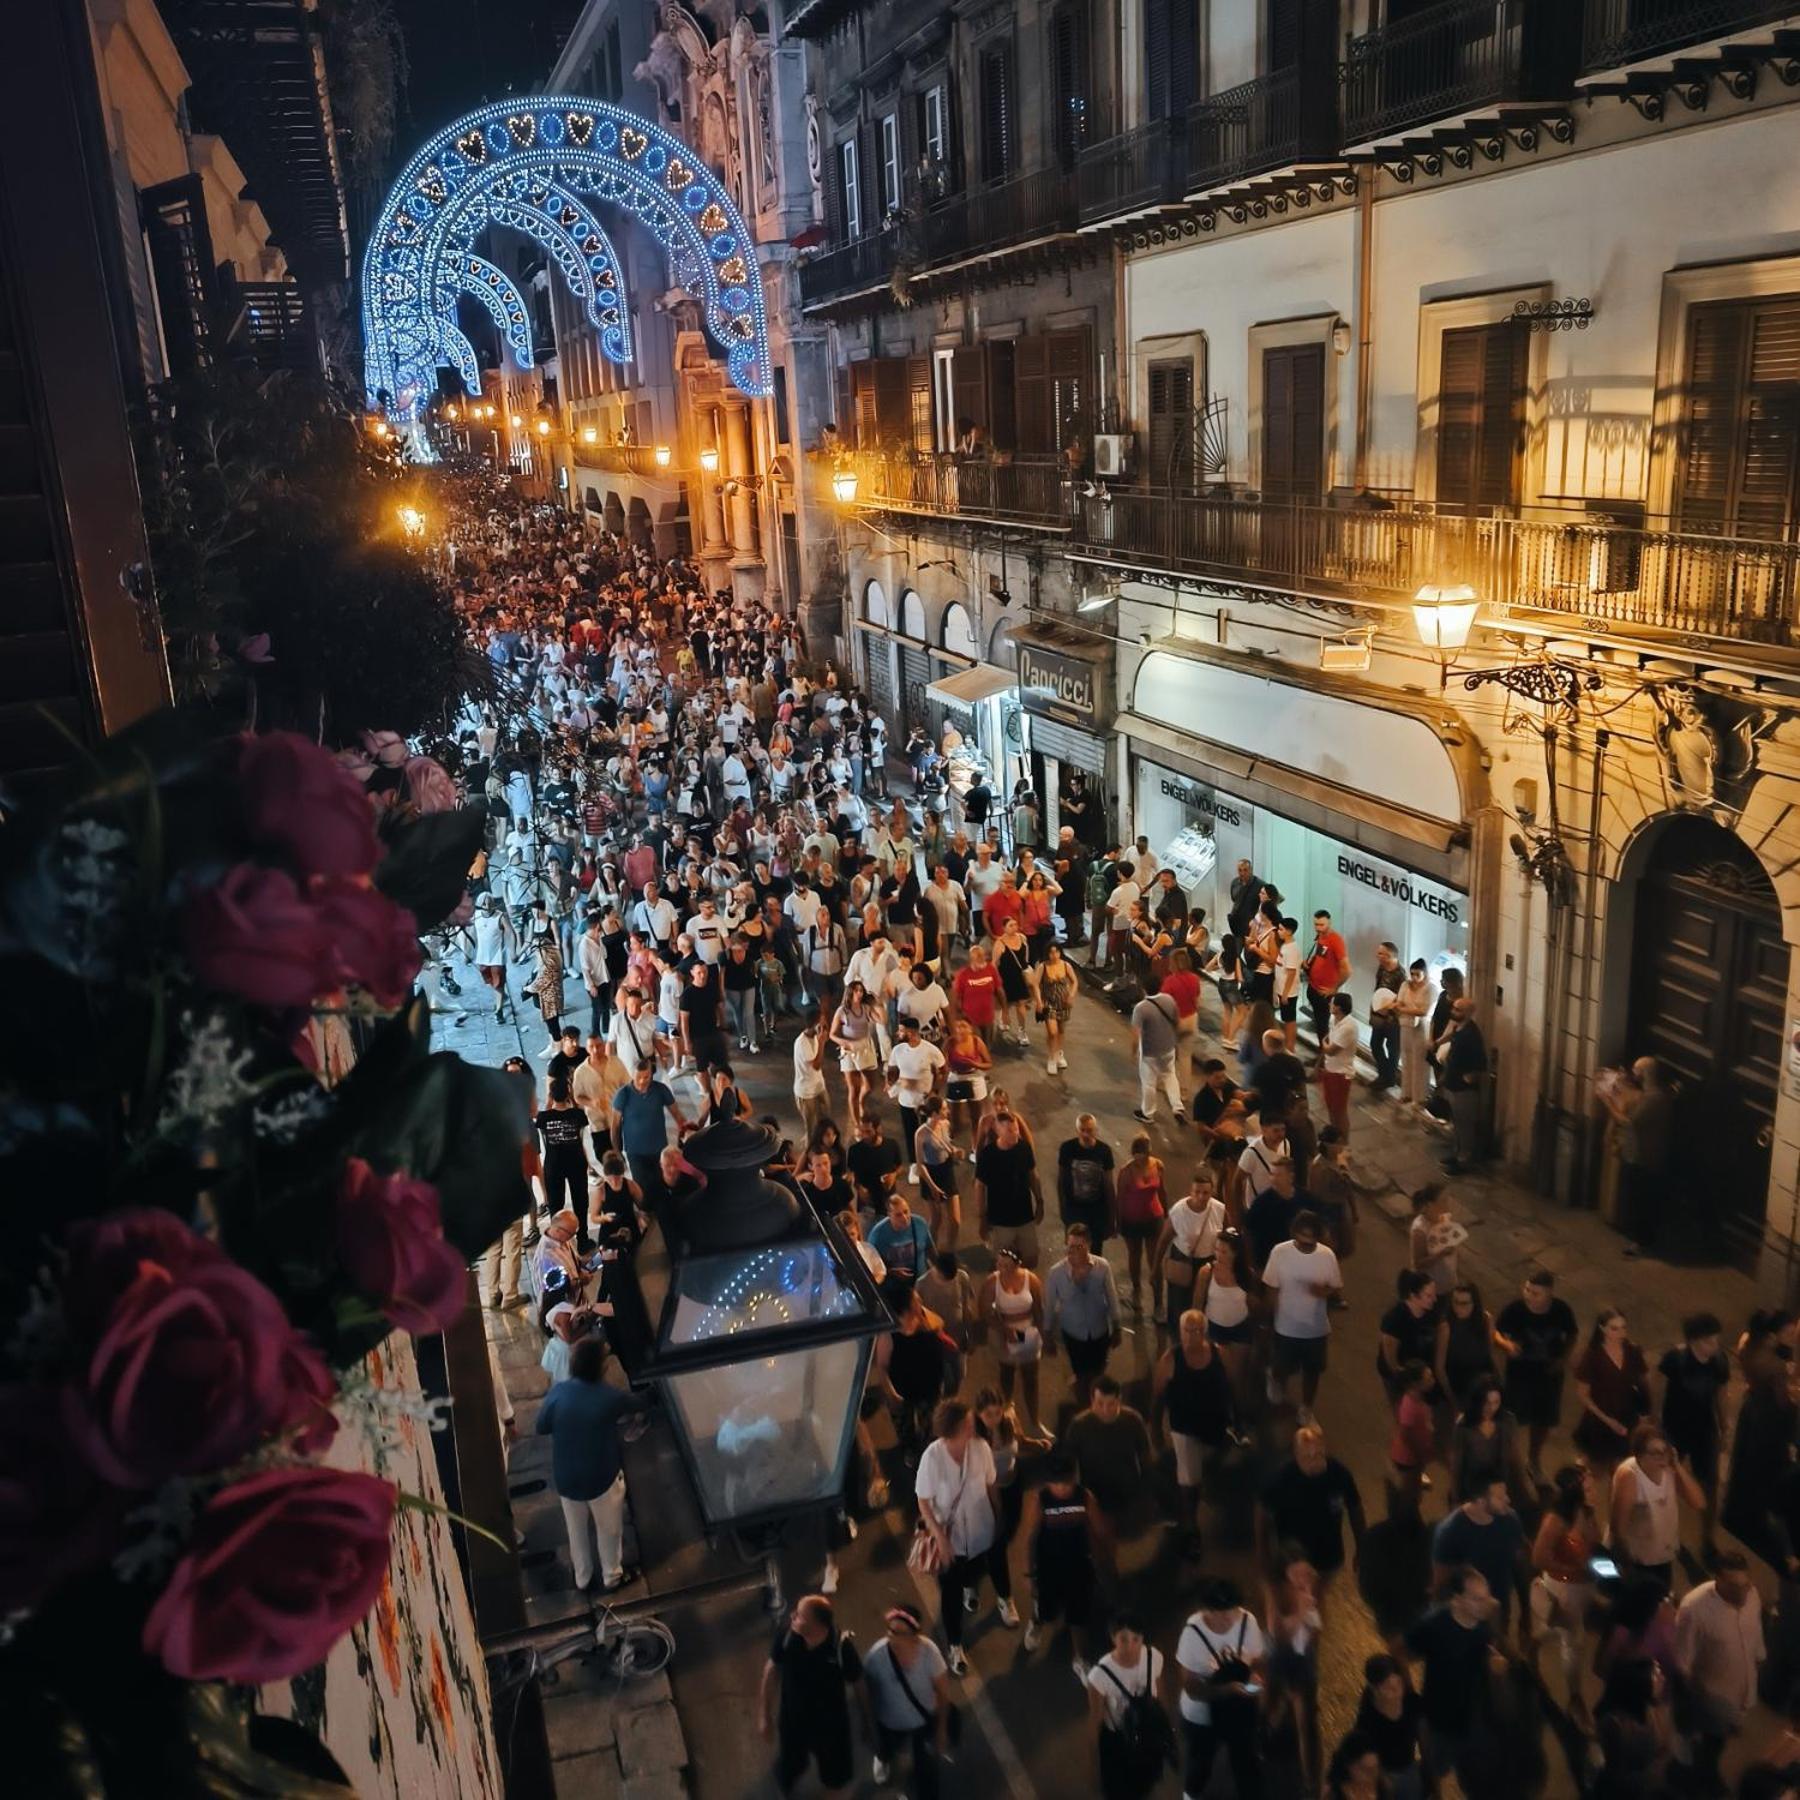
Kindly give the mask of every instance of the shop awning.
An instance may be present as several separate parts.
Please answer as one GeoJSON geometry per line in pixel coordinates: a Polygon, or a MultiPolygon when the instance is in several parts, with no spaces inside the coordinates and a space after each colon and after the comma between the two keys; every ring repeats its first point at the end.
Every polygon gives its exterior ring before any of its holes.
{"type": "Polygon", "coordinates": [[[960,706],[966,709],[1001,692],[1015,690],[1018,684],[1016,674],[991,663],[979,662],[968,667],[958,669],[930,682],[926,691],[928,697],[960,706]]]}

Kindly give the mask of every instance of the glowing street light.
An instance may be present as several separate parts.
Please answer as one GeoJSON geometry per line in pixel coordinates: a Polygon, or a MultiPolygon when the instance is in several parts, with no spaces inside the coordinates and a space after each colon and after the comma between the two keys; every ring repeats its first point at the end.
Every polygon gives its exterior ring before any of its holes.
{"type": "Polygon", "coordinates": [[[458,417],[458,408],[453,404],[445,406],[445,415],[447,419],[454,422],[458,417]]]}
{"type": "Polygon", "coordinates": [[[853,504],[856,498],[858,489],[858,476],[854,470],[840,469],[832,475],[832,489],[834,497],[839,504],[847,506],[853,504]]]}
{"type": "Polygon", "coordinates": [[[699,465],[703,471],[710,474],[717,472],[719,465],[719,451],[713,447],[701,449],[698,456],[699,465]]]}
{"type": "Polygon", "coordinates": [[[515,412],[511,417],[510,421],[512,429],[517,430],[521,428],[523,424],[523,417],[515,412]]]}
{"type": "Polygon", "coordinates": [[[672,452],[669,446],[663,445],[657,445],[653,453],[656,466],[660,469],[666,469],[670,466],[672,459],[672,452]]]}
{"type": "Polygon", "coordinates": [[[591,445],[598,444],[598,432],[596,428],[590,425],[583,428],[582,437],[584,444],[591,445]]]}
{"type": "Polygon", "coordinates": [[[1466,645],[1479,608],[1479,602],[1474,588],[1466,584],[1447,585],[1427,584],[1418,588],[1413,604],[1415,627],[1422,644],[1436,656],[1440,666],[1441,685],[1447,685],[1448,670],[1457,652],[1466,645]]]}
{"type": "Polygon", "coordinates": [[[547,419],[539,419],[536,428],[539,435],[546,438],[550,435],[551,425],[547,419]]]}
{"type": "Polygon", "coordinates": [[[409,537],[417,538],[423,535],[426,524],[425,516],[420,510],[409,505],[403,505],[398,510],[398,517],[402,528],[409,537]]]}
{"type": "Polygon", "coordinates": [[[372,428],[373,434],[376,438],[384,440],[390,435],[390,429],[386,421],[377,419],[372,428]]]}

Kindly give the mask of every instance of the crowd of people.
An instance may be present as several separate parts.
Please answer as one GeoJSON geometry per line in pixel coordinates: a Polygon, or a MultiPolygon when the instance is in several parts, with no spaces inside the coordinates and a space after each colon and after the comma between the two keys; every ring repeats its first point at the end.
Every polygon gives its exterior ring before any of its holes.
{"type": "MultiPolygon", "coordinates": [[[[488,1303],[536,1308],[555,1385],[541,1411],[580,1586],[624,1584],[622,1448],[643,1403],[604,1373],[612,1356],[630,1376],[649,1332],[620,1273],[658,1223],[706,1200],[683,1141],[715,1121],[758,1116],[742,1078],[773,1066],[792,1102],[767,1113],[771,1175],[843,1232],[894,1316],[876,1351],[843,1510],[850,1522],[910,1504],[913,1586],[866,1652],[839,1626],[836,1557],[776,1633],[759,1703],[784,1792],[810,1766],[830,1794],[856,1782],[853,1719],[866,1720],[877,1779],[935,1797],[955,1770],[967,1638],[984,1606],[1028,1655],[1059,1644],[1090,1714],[1092,1767],[1059,1791],[1135,1800],[1179,1766],[1191,1800],[1227,1769],[1240,1800],[1281,1791],[1414,1800],[1455,1776],[1466,1795],[1542,1792],[1546,1708],[1566,1732],[1574,1775],[1602,1796],[1721,1793],[1720,1756],[1771,1678],[1791,1679],[1752,1572],[1800,1579],[1793,1317],[1759,1314],[1738,1338],[1696,1311],[1677,1345],[1641,1347],[1613,1308],[1583,1326],[1542,1267],[1494,1311],[1459,1265],[1468,1236],[1450,1179],[1415,1192],[1404,1266],[1381,1308],[1376,1368],[1392,1422],[1381,1494],[1366,1494],[1327,1438],[1319,1397],[1362,1219],[1349,1093],[1365,1058],[1394,1108],[1441,1122],[1450,1178],[1480,1159],[1486,1046],[1460,977],[1379,947],[1362,1034],[1348,948],[1327,911],[1312,913],[1309,945],[1276,884],[1240,863],[1219,933],[1144,842],[1112,842],[1102,793],[1065,786],[1048,843],[1036,794],[942,780],[946,742],[915,733],[890,785],[888,723],[773,611],[706,592],[694,567],[588,531],[551,508],[466,510],[446,551],[469,630],[493,664],[494,688],[458,735],[458,776],[493,818],[468,927],[437,946],[438,980],[483,984],[497,1017],[532,1004],[549,1047],[514,1057],[543,1202],[482,1263],[488,1303]],[[1065,1087],[1079,969],[1130,1020],[1139,1130],[1117,1145],[1094,1110],[1051,1145],[1013,1096],[1029,1057],[1065,1087]],[[1320,1647],[1350,1568],[1381,1633],[1351,1731],[1325,1743],[1318,1701],[1320,1647]],[[1120,1578],[1120,1547],[1150,1531],[1172,1532],[1192,1614],[1168,1633],[1120,1578]],[[1254,1473],[1254,1553],[1217,1555],[1246,1468],[1254,1473]],[[1133,1406],[1112,1364],[1128,1330],[1153,1352],[1151,1382],[1133,1406]],[[1734,1435],[1723,1430],[1733,1366],[1748,1384],[1734,1435]],[[1069,1405],[1056,1402],[1044,1366],[1066,1359],[1069,1405]],[[1568,1423],[1575,1454],[1546,1460],[1551,1436],[1568,1423]],[[1155,1149],[1178,1128],[1179,1168],[1155,1149]]],[[[1797,1793],[1791,1759],[1755,1765],[1738,1789],[1751,1800],[1797,1793]]]]}

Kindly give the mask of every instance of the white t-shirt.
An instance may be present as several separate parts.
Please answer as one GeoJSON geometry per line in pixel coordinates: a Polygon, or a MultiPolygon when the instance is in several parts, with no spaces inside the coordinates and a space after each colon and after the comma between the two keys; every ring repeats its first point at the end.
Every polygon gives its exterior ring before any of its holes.
{"type": "Polygon", "coordinates": [[[701,962],[710,966],[718,965],[723,955],[727,933],[726,919],[716,912],[710,919],[697,912],[686,921],[685,930],[692,940],[696,957],[701,962]]]}
{"type": "Polygon", "coordinates": [[[1115,928],[1122,930],[1129,919],[1132,905],[1141,898],[1141,889],[1135,880],[1128,877],[1115,886],[1106,903],[1115,928]]]}
{"type": "Polygon", "coordinates": [[[903,1017],[917,1019],[922,1028],[928,1028],[943,1015],[948,1006],[948,999],[943,987],[934,981],[923,988],[914,987],[910,982],[900,993],[896,1003],[898,1013],[903,1017]]]}
{"type": "Polygon", "coordinates": [[[1110,1652],[1090,1668],[1087,1679],[1089,1687],[1102,1699],[1106,1724],[1116,1730],[1119,1726],[1128,1701],[1147,1691],[1154,1697],[1159,1691],[1165,1660],[1160,1650],[1147,1646],[1134,1668],[1125,1669],[1110,1652]]]}
{"type": "MultiPolygon", "coordinates": [[[[1199,1612],[1191,1616],[1181,1631],[1176,1659],[1181,1670],[1206,1678],[1214,1677],[1221,1663],[1228,1663],[1235,1657],[1252,1666],[1265,1652],[1265,1639],[1255,1618],[1246,1611],[1226,1632],[1216,1635],[1209,1630],[1199,1612]]],[[[1205,1726],[1211,1722],[1210,1703],[1189,1696],[1184,1689],[1179,1703],[1183,1719],[1205,1726]]]]}
{"type": "Polygon", "coordinates": [[[949,1539],[953,1554],[961,1558],[983,1554],[992,1546],[996,1525],[988,1497],[988,1487],[997,1480],[991,1449],[980,1436],[971,1437],[960,1466],[940,1439],[934,1440],[920,1457],[915,1480],[915,1494],[921,1501],[928,1501],[949,1539]]]}
{"type": "Polygon", "coordinates": [[[810,890],[795,889],[786,898],[783,909],[799,934],[804,935],[816,921],[822,907],[817,895],[810,890]]]}
{"type": "Polygon", "coordinates": [[[1337,1256],[1329,1247],[1319,1243],[1309,1252],[1302,1251],[1291,1239],[1276,1245],[1264,1268],[1264,1284],[1277,1291],[1273,1328],[1278,1336],[1307,1339],[1329,1336],[1328,1299],[1307,1291],[1309,1283],[1327,1282],[1332,1288],[1342,1286],[1337,1256]]]}
{"type": "Polygon", "coordinates": [[[1326,1071],[1338,1075],[1350,1076],[1354,1072],[1356,1053],[1360,1036],[1360,1029],[1353,1015],[1344,1014],[1335,1018],[1328,1028],[1325,1048],[1324,1065],[1326,1071]]]}
{"type": "Polygon", "coordinates": [[[1275,967],[1273,988],[1276,1001],[1284,1001],[1297,995],[1301,974],[1301,953],[1297,942],[1290,939],[1280,945],[1275,967]]]}
{"type": "Polygon", "coordinates": [[[898,1104],[916,1110],[930,1093],[937,1072],[945,1067],[945,1057],[935,1045],[922,1041],[916,1045],[901,1041],[893,1046],[887,1058],[888,1065],[896,1071],[895,1097],[898,1104]]]}
{"type": "Polygon", "coordinates": [[[1006,872],[1002,865],[992,859],[985,865],[978,862],[971,863],[965,873],[963,884],[972,909],[979,910],[985,903],[986,898],[1000,887],[1006,872]]]}
{"type": "Polygon", "coordinates": [[[1285,1137],[1279,1146],[1271,1147],[1265,1145],[1261,1136],[1248,1140],[1236,1166],[1246,1178],[1248,1185],[1247,1191],[1252,1197],[1273,1185],[1270,1174],[1272,1166],[1279,1162],[1292,1162],[1291,1149],[1285,1137]]]}
{"type": "Polygon", "coordinates": [[[924,1729],[935,1721],[937,1682],[948,1672],[944,1657],[933,1639],[923,1636],[916,1639],[918,1651],[902,1677],[888,1639],[874,1645],[863,1662],[864,1675],[877,1721],[890,1732],[910,1732],[924,1729]]]}
{"type": "Polygon", "coordinates": [[[796,1098],[815,1098],[826,1094],[826,1081],[822,1068],[814,1068],[812,1058],[817,1049],[817,1028],[802,1033],[796,1038],[793,1049],[794,1077],[794,1091],[796,1098]]]}
{"type": "Polygon", "coordinates": [[[1215,1197],[1209,1200],[1203,1210],[1195,1208],[1190,1197],[1183,1197],[1171,1207],[1168,1217],[1176,1248],[1184,1255],[1193,1258],[1203,1258],[1214,1253],[1219,1236],[1227,1221],[1226,1210],[1222,1201],[1215,1197]]]}

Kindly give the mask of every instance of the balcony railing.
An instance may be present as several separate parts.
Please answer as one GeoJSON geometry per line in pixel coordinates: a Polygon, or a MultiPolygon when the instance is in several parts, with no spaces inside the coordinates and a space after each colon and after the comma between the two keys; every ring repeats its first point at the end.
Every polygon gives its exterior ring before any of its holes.
{"type": "Polygon", "coordinates": [[[1344,125],[1348,142],[1358,144],[1508,102],[1567,99],[1573,79],[1582,15],[1573,0],[1441,0],[1440,4],[1351,40],[1343,70],[1344,125]]]}
{"type": "Polygon", "coordinates": [[[1187,160],[1185,119],[1161,119],[1091,147],[1082,153],[1078,167],[1079,212],[1082,223],[1130,214],[1183,198],[1187,160]]]}
{"type": "Polygon", "coordinates": [[[1334,156],[1339,147],[1334,84],[1327,69],[1316,71],[1297,65],[1229,89],[1196,103],[1190,110],[1187,130],[1189,191],[1213,188],[1303,161],[1334,156]]]}
{"type": "Polygon", "coordinates": [[[857,506],[887,504],[902,511],[999,519],[1066,528],[1072,521],[1077,496],[1063,461],[1054,457],[969,458],[948,454],[860,452],[844,459],[857,475],[857,506]]]}
{"type": "Polygon", "coordinates": [[[1793,16],[1797,9],[1792,0],[1586,0],[1582,67],[1591,72],[1649,58],[1793,16]]]}
{"type": "Polygon", "coordinates": [[[883,283],[897,265],[906,267],[915,277],[936,265],[978,257],[1076,229],[1079,222],[1076,172],[1070,168],[1054,165],[933,202],[911,196],[905,209],[876,231],[826,252],[801,267],[802,304],[810,304],[883,283]]]}
{"type": "Polygon", "coordinates": [[[1487,604],[1565,616],[1593,630],[1629,633],[1640,630],[1800,648],[1800,543],[1758,541],[1598,521],[1591,515],[1488,518],[1126,490],[1081,501],[1074,533],[1076,547],[1149,567],[1227,582],[1262,582],[1284,591],[1387,604],[1407,603],[1422,585],[1469,582],[1487,604]]]}
{"type": "Polygon", "coordinates": [[[658,463],[654,446],[590,444],[584,442],[577,431],[573,446],[575,462],[580,466],[612,473],[665,478],[674,478],[678,473],[672,466],[672,462],[658,463]]]}

